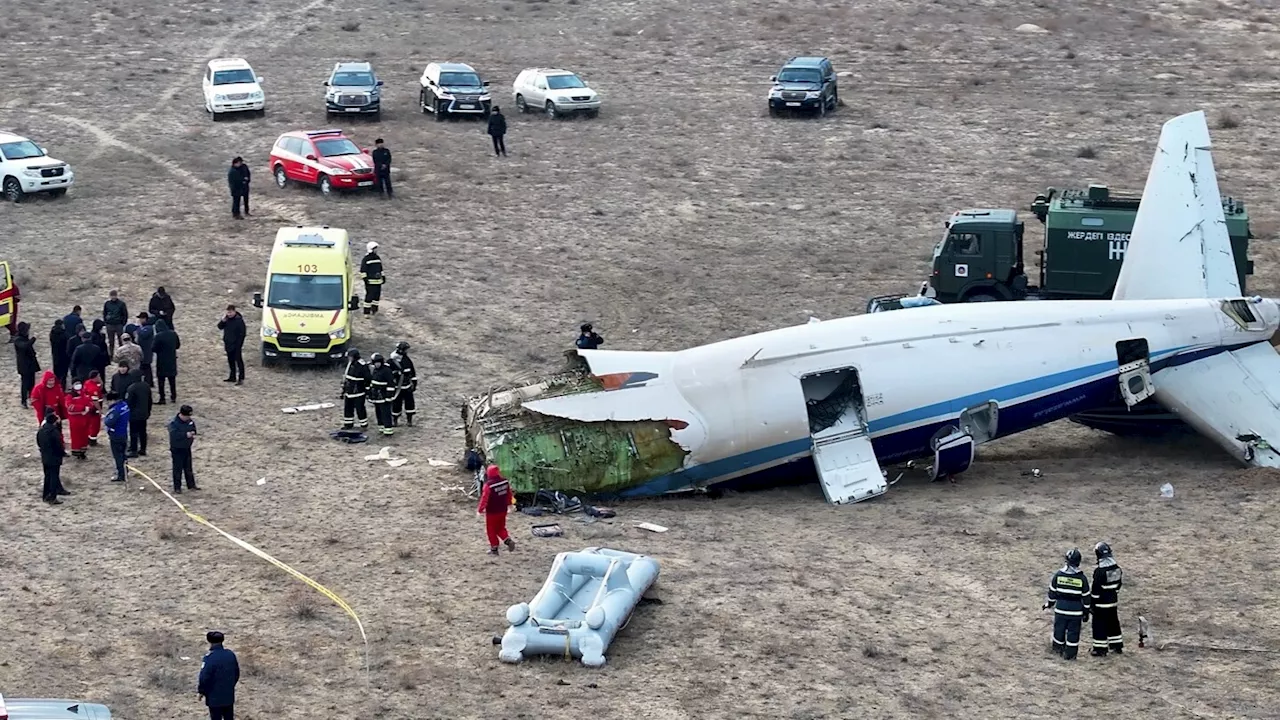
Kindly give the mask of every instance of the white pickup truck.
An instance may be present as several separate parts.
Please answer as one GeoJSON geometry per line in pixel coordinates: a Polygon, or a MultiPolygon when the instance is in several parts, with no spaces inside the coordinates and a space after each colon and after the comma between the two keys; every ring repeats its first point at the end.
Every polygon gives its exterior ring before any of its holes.
{"type": "Polygon", "coordinates": [[[6,699],[0,694],[0,720],[111,720],[112,716],[110,710],[104,705],[71,700],[49,699],[6,699]]]}

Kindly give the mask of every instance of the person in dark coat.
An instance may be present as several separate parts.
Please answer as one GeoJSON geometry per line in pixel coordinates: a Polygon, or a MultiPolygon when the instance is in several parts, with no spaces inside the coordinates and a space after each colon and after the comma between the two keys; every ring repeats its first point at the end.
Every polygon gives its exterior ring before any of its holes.
{"type": "Polygon", "coordinates": [[[505,117],[501,113],[499,107],[494,106],[488,119],[487,132],[492,138],[495,156],[499,155],[503,156],[507,155],[504,139],[507,128],[505,117]]]}
{"type": "Polygon", "coordinates": [[[37,435],[37,442],[40,452],[44,475],[42,493],[44,502],[51,504],[62,504],[57,496],[70,494],[63,486],[60,479],[60,472],[63,460],[66,455],[60,419],[56,412],[46,412],[37,435]]]}
{"type": "Polygon", "coordinates": [[[98,371],[100,377],[105,378],[107,368],[110,363],[111,356],[111,352],[109,351],[107,338],[105,330],[105,322],[99,319],[93,321],[90,337],[92,341],[98,348],[99,352],[95,357],[96,366],[93,368],[98,371]]]}
{"type": "Polygon", "coordinates": [[[40,368],[33,340],[29,335],[30,329],[30,323],[20,322],[17,326],[15,335],[12,340],[14,346],[17,371],[20,377],[20,399],[23,409],[28,408],[28,397],[35,386],[35,377],[40,368]]]}
{"type": "Polygon", "coordinates": [[[119,292],[113,289],[109,293],[109,298],[104,304],[102,318],[106,328],[108,357],[114,353],[115,346],[128,320],[128,311],[126,303],[118,298],[119,292]]]}
{"type": "Polygon", "coordinates": [[[242,157],[238,156],[233,159],[227,175],[228,183],[232,201],[232,208],[233,218],[241,219],[240,207],[242,202],[245,216],[250,216],[249,201],[249,190],[251,173],[249,167],[244,162],[242,157]]]}
{"type": "Polygon", "coordinates": [[[70,313],[63,317],[64,327],[69,335],[75,335],[84,324],[81,316],[82,310],[81,306],[75,305],[70,313]]]}
{"type": "Polygon", "coordinates": [[[172,464],[172,478],[174,494],[182,493],[182,480],[184,476],[188,490],[199,490],[194,479],[193,467],[192,448],[197,431],[196,426],[192,418],[193,410],[190,405],[183,405],[167,425],[172,464]]]}
{"type": "Polygon", "coordinates": [[[68,333],[63,319],[56,319],[53,324],[49,336],[51,360],[52,369],[61,384],[65,385],[66,379],[70,364],[70,357],[66,349],[68,339],[68,333]]]}
{"type": "Polygon", "coordinates": [[[70,373],[73,381],[82,382],[88,378],[90,373],[97,369],[100,352],[96,343],[92,341],[90,333],[81,326],[80,334],[68,341],[68,347],[71,352],[70,357],[70,373]]]}
{"type": "Polygon", "coordinates": [[[204,656],[198,680],[198,693],[204,700],[209,710],[211,720],[233,720],[235,696],[235,688],[239,679],[239,670],[238,661],[234,652],[223,647],[224,637],[222,632],[212,631],[206,634],[206,638],[210,645],[210,651],[204,656]]]}
{"type": "Polygon", "coordinates": [[[180,347],[180,339],[177,333],[171,329],[166,321],[158,320],[155,324],[155,338],[153,344],[153,349],[156,375],[158,379],[158,404],[162,405],[166,403],[164,391],[165,381],[168,380],[170,391],[170,399],[176,403],[177,351],[180,347]]]}
{"type": "Polygon", "coordinates": [[[387,199],[393,198],[393,191],[391,179],[391,173],[392,155],[390,150],[384,146],[384,140],[379,138],[375,140],[375,148],[371,155],[374,165],[377,187],[387,199]]]}
{"type": "Polygon", "coordinates": [[[150,299],[148,310],[152,317],[152,321],[165,320],[171,329],[176,329],[173,318],[175,311],[175,304],[171,297],[167,293],[164,287],[160,286],[150,299]]]}
{"type": "Polygon", "coordinates": [[[154,386],[152,367],[154,354],[153,350],[155,334],[155,329],[150,320],[148,313],[144,312],[138,315],[138,324],[135,333],[135,339],[142,351],[141,370],[143,376],[149,386],[154,386]]]}
{"type": "Polygon", "coordinates": [[[107,388],[109,392],[113,393],[123,399],[128,388],[136,379],[140,379],[141,375],[140,371],[134,369],[126,362],[118,362],[115,371],[110,376],[107,388]]]}
{"type": "Polygon", "coordinates": [[[243,318],[234,305],[228,305],[223,318],[218,323],[218,328],[222,330],[224,347],[229,368],[229,375],[224,382],[233,382],[237,385],[243,385],[245,369],[242,353],[243,347],[246,337],[246,326],[243,318]]]}
{"type": "Polygon", "coordinates": [[[575,343],[577,349],[593,350],[597,349],[604,344],[604,338],[595,332],[591,323],[585,323],[580,326],[580,334],[575,343]]]}
{"type": "Polygon", "coordinates": [[[152,409],[152,398],[150,385],[143,378],[138,378],[126,389],[125,398],[130,410],[129,423],[129,446],[127,456],[131,458],[147,456],[147,425],[152,409]]]}

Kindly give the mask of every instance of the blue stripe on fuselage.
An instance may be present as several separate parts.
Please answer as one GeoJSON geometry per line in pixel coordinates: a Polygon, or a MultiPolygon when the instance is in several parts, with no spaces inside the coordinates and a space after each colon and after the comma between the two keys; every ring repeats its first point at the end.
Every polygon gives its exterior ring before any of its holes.
{"type": "MultiPolygon", "coordinates": [[[[1001,403],[1056,388],[1053,392],[999,408],[998,437],[1008,436],[1108,403],[1115,395],[1116,360],[1060,372],[933,404],[873,421],[870,425],[873,447],[880,464],[886,465],[931,455],[929,440],[945,425],[954,424],[961,410],[991,400],[1001,403]],[[944,419],[898,430],[901,426],[944,415],[944,419]],[[1107,375],[1089,380],[1085,379],[1109,371],[1107,375]]],[[[622,498],[656,496],[697,486],[704,487],[737,480],[746,475],[767,471],[785,461],[805,459],[812,449],[812,439],[808,436],[682,469],[615,494],[622,498]]],[[[1257,344],[1252,342],[1229,346],[1204,347],[1177,354],[1192,347],[1184,346],[1151,354],[1152,372],[1257,344]]]]}

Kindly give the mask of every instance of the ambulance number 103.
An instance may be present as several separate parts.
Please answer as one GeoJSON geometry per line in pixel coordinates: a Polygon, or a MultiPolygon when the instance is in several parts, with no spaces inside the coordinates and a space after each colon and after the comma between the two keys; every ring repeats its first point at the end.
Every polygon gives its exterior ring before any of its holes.
{"type": "Polygon", "coordinates": [[[298,271],[301,273],[316,273],[318,270],[317,265],[313,264],[302,264],[298,266],[298,271]]]}

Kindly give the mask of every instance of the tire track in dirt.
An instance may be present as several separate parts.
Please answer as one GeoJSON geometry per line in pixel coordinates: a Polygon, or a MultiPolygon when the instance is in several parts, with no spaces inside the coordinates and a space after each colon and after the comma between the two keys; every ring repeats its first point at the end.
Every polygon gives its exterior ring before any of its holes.
{"type": "MultiPolygon", "coordinates": [[[[63,115],[55,117],[59,120],[88,132],[94,136],[100,147],[114,147],[145,158],[153,162],[193,189],[203,190],[213,194],[219,193],[220,189],[169,159],[127,142],[97,125],[79,118],[63,115]]],[[[290,224],[312,225],[306,214],[298,210],[268,199],[254,199],[255,207],[264,208],[290,224]]]]}
{"type": "MultiPolygon", "coordinates": [[[[301,7],[286,9],[277,7],[261,15],[257,19],[243,25],[234,26],[231,30],[215,39],[206,52],[205,57],[209,59],[221,57],[228,45],[242,35],[264,28],[283,16],[304,14],[319,9],[333,0],[312,0],[301,7]]],[[[180,77],[154,97],[156,101],[151,108],[141,111],[125,121],[120,127],[121,132],[127,131],[151,119],[158,109],[168,106],[169,102],[181,91],[192,86],[199,78],[205,66],[194,65],[189,72],[180,73],[180,77]]],[[[273,34],[264,47],[271,48],[290,40],[301,32],[305,26],[292,22],[292,29],[278,34],[273,34]]]]}

